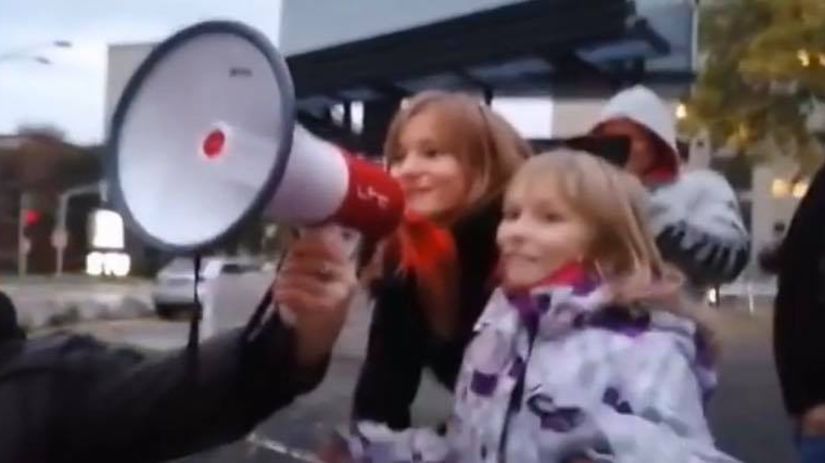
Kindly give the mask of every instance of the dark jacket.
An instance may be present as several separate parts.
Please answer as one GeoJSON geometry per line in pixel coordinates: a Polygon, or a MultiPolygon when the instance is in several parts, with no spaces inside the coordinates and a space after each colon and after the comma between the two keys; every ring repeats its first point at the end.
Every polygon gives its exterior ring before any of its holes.
{"type": "Polygon", "coordinates": [[[271,321],[251,339],[245,339],[241,330],[229,332],[200,344],[196,383],[193,378],[187,350],[152,356],[130,349],[118,349],[85,336],[62,334],[28,340],[12,336],[0,342],[0,461],[27,463],[80,462],[151,462],[171,459],[240,439],[276,410],[290,403],[295,396],[313,388],[322,378],[325,365],[314,371],[300,371],[293,362],[293,332],[276,319],[271,321]]]}
{"type": "Polygon", "coordinates": [[[462,360],[464,351],[472,336],[474,325],[492,293],[494,283],[491,278],[497,261],[496,232],[501,216],[501,201],[494,202],[459,221],[451,229],[456,245],[459,264],[459,313],[458,328],[451,339],[444,340],[434,333],[419,306],[414,275],[400,276],[391,271],[372,288],[375,303],[366,357],[356,388],[353,415],[354,419],[382,422],[395,429],[410,427],[410,407],[417,393],[424,368],[429,368],[440,383],[452,391],[462,360]]]}
{"type": "Polygon", "coordinates": [[[799,204],[782,245],[778,278],[778,290],[775,302],[774,321],[774,348],[780,383],[786,407],[790,415],[800,415],[813,406],[825,403],[825,170],[821,169],[816,175],[806,195],[799,204]]]}

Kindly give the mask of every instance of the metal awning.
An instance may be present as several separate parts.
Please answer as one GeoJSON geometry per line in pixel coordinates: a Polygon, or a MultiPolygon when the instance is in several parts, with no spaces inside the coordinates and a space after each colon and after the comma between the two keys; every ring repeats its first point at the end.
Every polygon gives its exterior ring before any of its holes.
{"type": "Polygon", "coordinates": [[[357,101],[380,105],[389,104],[424,89],[459,90],[483,95],[488,100],[495,96],[539,96],[552,94],[557,97],[602,96],[630,83],[665,84],[681,94],[694,78],[696,20],[694,0],[526,0],[403,30],[288,56],[287,60],[296,88],[298,117],[302,124],[319,135],[357,151],[378,152],[383,133],[382,122],[361,135],[355,134],[347,123],[332,121],[330,107],[357,101]]]}
{"type": "Polygon", "coordinates": [[[616,85],[629,80],[656,80],[688,83],[692,78],[693,0],[532,0],[500,7],[435,23],[287,57],[295,84],[300,112],[321,117],[334,103],[403,97],[424,89],[464,90],[490,95],[547,95],[555,85],[575,84],[598,80],[616,85]]]}

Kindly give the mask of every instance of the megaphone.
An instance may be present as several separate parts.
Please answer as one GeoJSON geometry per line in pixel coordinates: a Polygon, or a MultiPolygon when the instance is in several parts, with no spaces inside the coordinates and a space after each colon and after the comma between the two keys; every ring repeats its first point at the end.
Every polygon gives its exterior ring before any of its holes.
{"type": "Polygon", "coordinates": [[[403,196],[399,186],[380,165],[352,156],[336,146],[315,137],[296,123],[294,88],[284,58],[261,33],[243,24],[226,21],[208,21],[183,29],[155,47],[129,81],[114,113],[108,144],[108,176],[111,202],[121,211],[128,226],[146,243],[172,253],[194,253],[219,244],[236,233],[252,217],[262,215],[280,223],[303,226],[334,222],[376,238],[393,231],[403,214],[403,196]]]}

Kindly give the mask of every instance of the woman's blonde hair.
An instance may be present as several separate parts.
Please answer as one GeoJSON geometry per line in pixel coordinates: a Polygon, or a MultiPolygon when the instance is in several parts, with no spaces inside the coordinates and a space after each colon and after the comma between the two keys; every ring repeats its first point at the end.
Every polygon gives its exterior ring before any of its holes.
{"type": "Polygon", "coordinates": [[[439,140],[440,147],[456,157],[470,181],[467,198],[458,215],[466,214],[500,196],[512,176],[524,160],[532,154],[530,146],[507,121],[478,99],[466,94],[437,91],[425,91],[407,100],[391,121],[384,146],[384,154],[390,164],[401,155],[401,137],[406,126],[412,118],[427,111],[438,118],[439,140]]]}
{"type": "Polygon", "coordinates": [[[662,259],[647,223],[647,192],[635,177],[594,156],[584,153],[561,149],[533,157],[514,176],[509,192],[530,190],[536,194],[558,194],[592,229],[592,242],[585,258],[587,264],[614,288],[616,299],[631,304],[652,296],[656,297],[680,290],[683,279],[680,273],[662,259]]]}

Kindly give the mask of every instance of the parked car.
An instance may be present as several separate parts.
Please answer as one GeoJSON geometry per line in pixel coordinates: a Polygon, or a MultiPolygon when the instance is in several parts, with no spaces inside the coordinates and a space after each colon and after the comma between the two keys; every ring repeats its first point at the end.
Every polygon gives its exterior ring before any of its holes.
{"type": "MultiPolygon", "coordinates": [[[[194,307],[195,299],[195,286],[194,263],[191,258],[175,258],[158,272],[152,292],[152,297],[157,314],[163,318],[170,318],[188,312],[194,307]]],[[[250,273],[261,273],[270,271],[268,265],[250,258],[228,257],[209,257],[202,260],[198,290],[199,299],[203,300],[206,287],[211,281],[224,275],[242,275],[250,273]]]]}

